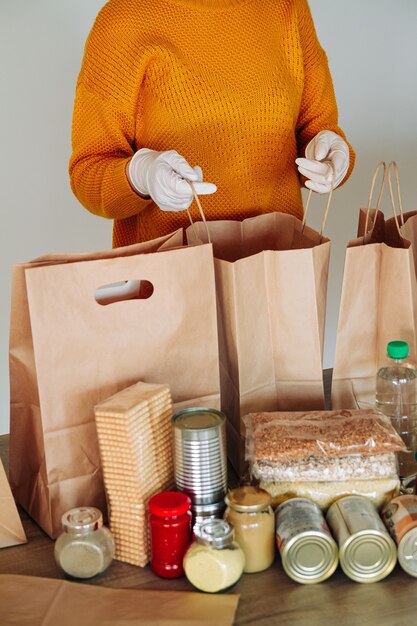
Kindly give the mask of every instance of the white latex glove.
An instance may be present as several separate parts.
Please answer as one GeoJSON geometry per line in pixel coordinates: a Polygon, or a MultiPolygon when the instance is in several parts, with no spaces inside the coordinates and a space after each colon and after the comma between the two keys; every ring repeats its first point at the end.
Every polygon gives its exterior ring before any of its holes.
{"type": "Polygon", "coordinates": [[[347,143],[337,134],[332,131],[325,130],[318,133],[308,144],[305,151],[305,158],[296,158],[296,162],[299,172],[308,179],[305,183],[306,187],[320,193],[328,193],[332,186],[332,180],[334,175],[333,188],[335,188],[341,183],[345,176],[349,167],[349,149],[347,143]]]}
{"type": "Polygon", "coordinates": [[[217,188],[215,184],[203,182],[202,171],[199,166],[191,167],[185,159],[174,150],[160,152],[144,148],[136,152],[129,163],[127,172],[132,186],[142,195],[151,197],[161,210],[178,212],[187,209],[193,201],[193,194],[190,186],[185,179],[192,181],[197,195],[207,195],[216,192],[217,188]]]}

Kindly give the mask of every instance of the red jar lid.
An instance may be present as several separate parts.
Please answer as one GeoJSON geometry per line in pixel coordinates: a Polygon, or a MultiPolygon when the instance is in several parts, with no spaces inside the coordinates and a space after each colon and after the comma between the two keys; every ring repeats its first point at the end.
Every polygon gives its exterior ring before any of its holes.
{"type": "Polygon", "coordinates": [[[191,499],[185,494],[181,492],[167,491],[154,495],[149,501],[149,512],[157,516],[164,517],[177,517],[185,514],[190,510],[191,504],[191,499]]]}

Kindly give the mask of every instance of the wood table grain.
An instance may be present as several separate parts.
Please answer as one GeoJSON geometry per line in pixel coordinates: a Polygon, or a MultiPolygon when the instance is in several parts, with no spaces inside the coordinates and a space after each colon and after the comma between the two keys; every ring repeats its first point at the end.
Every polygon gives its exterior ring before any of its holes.
{"type": "MultiPolygon", "coordinates": [[[[244,575],[230,591],[241,595],[235,621],[235,625],[250,626],[410,626],[417,621],[417,580],[404,573],[399,566],[383,581],[370,584],[355,583],[347,578],[339,568],[333,576],[323,583],[312,585],[302,585],[294,582],[286,576],[282,569],[278,555],[273,566],[264,572],[244,575]]],[[[0,550],[0,573],[18,574],[54,578],[65,578],[54,561],[53,550],[54,542],[19,508],[28,543],[24,545],[0,550]]],[[[101,585],[117,588],[134,588],[160,590],[194,590],[185,578],[174,580],[164,580],[155,576],[149,567],[141,568],[114,561],[108,570],[100,576],[85,583],[91,585],[101,585]]],[[[0,436],[0,454],[7,471],[8,435],[0,436]]],[[[329,374],[325,381],[329,384],[329,374]]]]}

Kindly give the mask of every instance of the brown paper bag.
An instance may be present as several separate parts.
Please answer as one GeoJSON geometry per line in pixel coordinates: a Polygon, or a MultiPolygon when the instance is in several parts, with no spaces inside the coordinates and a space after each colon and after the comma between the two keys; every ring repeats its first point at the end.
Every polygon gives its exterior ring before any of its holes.
{"type": "Polygon", "coordinates": [[[417,276],[417,210],[413,210],[405,212],[403,209],[398,170],[396,162],[392,161],[389,166],[389,174],[394,173],[396,180],[396,187],[398,206],[398,208],[395,201],[393,187],[390,174],[388,177],[389,189],[392,208],[395,216],[388,221],[392,224],[391,228],[394,228],[394,222],[399,222],[399,229],[403,238],[410,241],[413,254],[415,270],[417,276]]]}
{"type": "Polygon", "coordinates": [[[392,218],[386,220],[379,208],[387,172],[385,162],[380,162],[373,176],[367,209],[360,209],[358,232],[358,238],[347,243],[336,342],[331,397],[332,408],[353,408],[373,405],[375,401],[376,375],[386,356],[387,342],[394,340],[403,340],[409,343],[411,360],[416,357],[417,299],[417,288],[411,244],[401,235],[397,221],[392,218]],[[370,208],[376,180],[382,169],[383,175],[380,193],[375,210],[370,208]]]}
{"type": "Polygon", "coordinates": [[[309,201],[303,222],[291,215],[275,212],[239,221],[222,221],[196,222],[186,230],[188,242],[196,244],[209,238],[213,246],[217,293],[221,379],[221,395],[222,409],[228,417],[228,456],[238,473],[244,472],[244,427],[240,417],[254,411],[324,409],[324,395],[322,377],[323,340],[330,242],[322,233],[330,202],[330,194],[320,233],[305,225],[309,201]]]}
{"type": "Polygon", "coordinates": [[[153,241],[97,254],[49,257],[14,267],[10,338],[11,422],[10,433],[10,481],[16,499],[52,538],[60,531],[60,518],[65,511],[75,506],[93,505],[105,512],[105,502],[93,407],[115,393],[139,381],[169,384],[175,409],[191,404],[219,407],[220,392],[214,274],[211,245],[195,248],[165,249],[182,243],[183,233],[179,231],[173,235],[153,241]],[[153,293],[147,298],[124,299],[105,305],[95,301],[96,289],[105,285],[124,285],[134,281],[153,286],[153,293]]]}
{"type": "Polygon", "coordinates": [[[135,589],[115,589],[60,580],[12,575],[0,575],[0,622],[2,626],[69,626],[91,624],[91,626],[126,626],[130,625],[173,626],[232,626],[237,608],[239,596],[235,594],[218,594],[212,595],[195,592],[159,591],[135,589]]]}
{"type": "Polygon", "coordinates": [[[25,533],[15,504],[2,462],[0,461],[0,548],[3,548],[26,543],[27,541],[25,533]]]}

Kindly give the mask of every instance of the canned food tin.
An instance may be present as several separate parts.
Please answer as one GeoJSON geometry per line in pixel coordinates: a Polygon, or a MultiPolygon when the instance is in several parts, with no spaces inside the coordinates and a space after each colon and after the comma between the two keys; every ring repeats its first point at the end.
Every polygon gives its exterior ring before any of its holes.
{"type": "Polygon", "coordinates": [[[346,496],[331,504],[326,517],[328,525],[336,538],[339,546],[339,556],[341,568],[348,577],[357,582],[365,583],[379,581],[386,577],[395,567],[397,556],[396,546],[385,527],[375,505],[369,500],[362,496],[346,496]]]}
{"type": "Polygon", "coordinates": [[[177,413],[173,416],[174,432],[174,451],[175,481],[178,489],[188,494],[192,501],[193,505],[203,506],[222,501],[227,489],[226,419],[224,414],[214,409],[206,408],[188,408],[177,413]]]}
{"type": "Polygon", "coordinates": [[[312,501],[305,498],[293,498],[282,503],[276,510],[276,534],[277,544],[281,557],[283,568],[287,575],[297,582],[306,584],[322,582],[331,576],[337,568],[338,562],[338,555],[337,546],[330,532],[320,508],[312,501]]]}
{"type": "Polygon", "coordinates": [[[412,576],[417,577],[417,496],[413,495],[402,495],[391,500],[383,509],[381,513],[382,518],[391,536],[394,540],[397,546],[399,564],[405,572],[412,576]]]}

